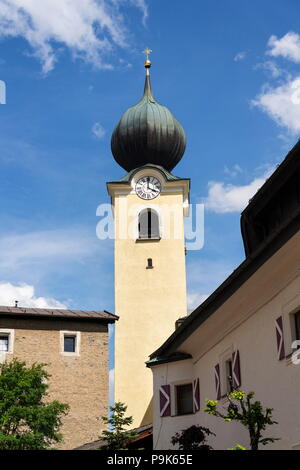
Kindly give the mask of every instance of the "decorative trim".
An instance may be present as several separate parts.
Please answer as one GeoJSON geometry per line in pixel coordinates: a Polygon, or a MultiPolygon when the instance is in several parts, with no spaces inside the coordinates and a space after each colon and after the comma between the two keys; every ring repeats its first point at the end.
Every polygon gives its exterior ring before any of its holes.
{"type": "Polygon", "coordinates": [[[199,411],[200,409],[200,385],[199,378],[198,378],[194,380],[193,381],[193,403],[194,411],[195,413],[199,411]]]}
{"type": "Polygon", "coordinates": [[[160,417],[166,417],[171,415],[171,399],[170,395],[171,393],[171,389],[170,385],[163,385],[159,388],[160,406],[160,417]]]}
{"type": "Polygon", "coordinates": [[[239,388],[241,385],[241,378],[240,361],[240,357],[239,350],[237,350],[233,352],[232,359],[232,378],[233,384],[232,384],[234,389],[239,388]]]}
{"type": "Polygon", "coordinates": [[[282,316],[281,316],[276,319],[275,324],[276,331],[277,347],[277,356],[278,360],[281,360],[285,358],[284,336],[283,327],[283,321],[282,316]]]}
{"type": "Polygon", "coordinates": [[[217,400],[219,400],[221,397],[221,390],[220,373],[220,365],[218,364],[216,364],[214,368],[215,383],[216,389],[217,400]]]}

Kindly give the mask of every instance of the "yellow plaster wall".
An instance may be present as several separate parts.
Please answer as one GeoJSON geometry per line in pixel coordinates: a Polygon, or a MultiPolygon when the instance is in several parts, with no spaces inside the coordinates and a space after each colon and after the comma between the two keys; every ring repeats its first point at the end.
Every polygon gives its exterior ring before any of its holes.
{"type": "MultiPolygon", "coordinates": [[[[115,239],[115,311],[120,318],[116,325],[115,348],[115,400],[124,402],[128,407],[127,412],[134,417],[133,427],[152,422],[152,375],[150,370],[145,367],[145,362],[149,356],[175,330],[175,321],[186,314],[187,309],[183,211],[183,191],[178,189],[173,192],[163,193],[152,201],[144,201],[134,194],[116,195],[114,199],[116,232],[115,239]],[[129,238],[121,239],[119,235],[118,224],[124,214],[124,198],[126,198],[129,213],[133,205],[137,204],[159,208],[163,206],[172,206],[176,215],[176,223],[171,216],[170,238],[157,241],[137,241],[129,238]],[[174,239],[174,226],[179,223],[180,227],[180,239],[174,239]],[[146,269],[148,258],[152,258],[154,269],[146,269]]],[[[163,214],[161,223],[165,225],[163,214]]]]}

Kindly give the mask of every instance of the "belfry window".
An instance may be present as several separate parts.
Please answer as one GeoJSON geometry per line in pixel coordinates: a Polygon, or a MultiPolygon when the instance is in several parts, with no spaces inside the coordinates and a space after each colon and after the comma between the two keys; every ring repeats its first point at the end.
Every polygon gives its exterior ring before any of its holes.
{"type": "Polygon", "coordinates": [[[148,208],[140,212],[138,220],[138,225],[139,239],[160,239],[159,223],[159,219],[158,214],[153,210],[148,208]]]}

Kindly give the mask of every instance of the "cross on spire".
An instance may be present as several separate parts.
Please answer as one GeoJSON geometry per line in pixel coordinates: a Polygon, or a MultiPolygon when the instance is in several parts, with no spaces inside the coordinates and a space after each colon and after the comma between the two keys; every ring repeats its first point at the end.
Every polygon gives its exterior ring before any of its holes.
{"type": "Polygon", "coordinates": [[[150,68],[151,66],[151,62],[149,58],[150,53],[153,52],[151,49],[147,48],[142,52],[146,55],[145,66],[146,68],[150,68]]]}
{"type": "Polygon", "coordinates": [[[146,54],[146,60],[149,60],[149,56],[151,52],[153,52],[151,49],[147,48],[142,52],[145,54],[146,54]]]}

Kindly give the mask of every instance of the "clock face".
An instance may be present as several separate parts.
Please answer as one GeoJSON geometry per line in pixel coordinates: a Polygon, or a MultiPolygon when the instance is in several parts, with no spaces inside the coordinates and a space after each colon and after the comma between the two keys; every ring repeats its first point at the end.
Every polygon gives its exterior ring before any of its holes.
{"type": "Polygon", "coordinates": [[[140,179],[139,179],[137,183],[136,184],[136,188],[135,188],[137,195],[141,198],[146,200],[150,200],[155,198],[160,194],[161,190],[161,184],[159,180],[155,177],[151,176],[146,176],[140,179]]]}

